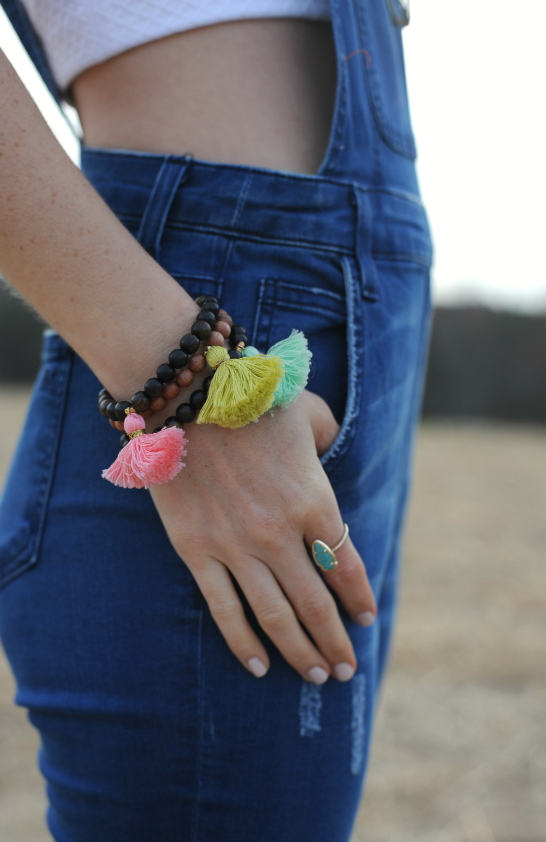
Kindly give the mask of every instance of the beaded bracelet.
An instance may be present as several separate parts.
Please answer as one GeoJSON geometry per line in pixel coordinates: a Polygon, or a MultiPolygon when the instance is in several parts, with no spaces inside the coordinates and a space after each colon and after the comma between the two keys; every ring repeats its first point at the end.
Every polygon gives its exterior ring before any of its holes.
{"type": "MultiPolygon", "coordinates": [[[[183,424],[192,421],[198,413],[197,424],[210,423],[234,429],[257,419],[272,406],[284,406],[293,401],[306,385],[311,357],[304,335],[298,330],[271,348],[267,354],[261,354],[254,348],[249,347],[245,329],[238,325],[231,325],[229,332],[230,352],[223,345],[225,330],[218,334],[222,343],[207,345],[202,358],[217,372],[204,380],[204,388],[193,392],[188,403],[180,404],[175,413],[151,434],[145,434],[146,417],[165,406],[164,399],[159,407],[152,404],[165,393],[176,374],[171,352],[169,363],[157,368],[157,377],[147,381],[143,392],[135,394],[130,402],[115,402],[105,389],[99,394],[99,409],[115,424],[121,421],[120,414],[125,414],[124,431],[121,441],[122,449],[111,467],[102,472],[102,476],[117,485],[132,488],[146,488],[173,479],[184,466],[180,459],[185,453],[186,439],[183,424]],[[143,406],[142,415],[136,410],[143,406]]],[[[220,310],[216,298],[200,296],[196,301],[203,308],[207,307],[212,321],[206,322],[201,316],[192,327],[192,332],[181,340],[181,351],[184,340],[197,338],[196,352],[202,338],[211,338],[220,310]]]]}
{"type": "MultiPolygon", "coordinates": [[[[180,341],[180,349],[174,349],[169,356],[169,362],[158,367],[155,378],[151,378],[146,382],[142,391],[136,393],[130,401],[116,402],[107,389],[100,389],[98,402],[99,410],[121,434],[119,446],[123,447],[130,441],[124,429],[124,420],[128,410],[133,409],[146,420],[166,406],[166,401],[178,396],[179,387],[188,387],[193,381],[193,374],[202,371],[206,366],[206,355],[198,353],[201,339],[206,337],[207,331],[199,322],[206,321],[211,329],[207,341],[214,346],[222,346],[228,336],[231,349],[228,354],[231,359],[240,359],[248,340],[245,327],[233,324],[231,318],[225,310],[221,310],[216,297],[200,295],[195,301],[204,309],[192,327],[192,333],[184,335],[180,341]],[[196,335],[200,342],[195,346],[196,335]],[[181,370],[176,375],[176,368],[181,370]]],[[[164,426],[181,426],[193,421],[206,400],[213,374],[203,380],[202,388],[192,392],[188,401],[182,403],[177,407],[175,416],[168,417],[162,427],[157,427],[153,433],[160,432],[164,426]]]]}
{"type": "MultiPolygon", "coordinates": [[[[206,365],[206,360],[203,354],[198,353],[201,340],[207,340],[212,345],[223,345],[225,339],[231,336],[230,343],[236,335],[237,340],[244,339],[244,345],[248,344],[245,329],[240,326],[233,326],[231,317],[225,311],[221,311],[216,297],[201,295],[195,301],[203,308],[196,322],[192,325],[191,333],[184,335],[180,341],[180,347],[173,350],[169,355],[168,362],[160,365],[157,369],[155,378],[151,378],[145,383],[142,391],[135,393],[130,401],[117,402],[105,388],[100,391],[98,403],[101,414],[109,419],[119,432],[123,430],[123,423],[127,409],[132,408],[147,420],[155,411],[163,409],[167,401],[177,396],[181,387],[189,386],[193,381],[193,374],[202,371],[206,365]]],[[[177,420],[181,423],[192,421],[206,399],[206,388],[192,392],[189,403],[181,404],[177,409],[177,420]]],[[[123,436],[119,443],[123,444],[127,442],[123,436]]]]}

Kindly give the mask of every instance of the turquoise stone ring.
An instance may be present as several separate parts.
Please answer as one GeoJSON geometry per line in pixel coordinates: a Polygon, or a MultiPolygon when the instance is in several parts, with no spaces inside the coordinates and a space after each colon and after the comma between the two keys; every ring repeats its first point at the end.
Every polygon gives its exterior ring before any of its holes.
{"type": "Polygon", "coordinates": [[[339,549],[345,541],[349,533],[348,525],[344,523],[344,532],[340,541],[335,546],[330,547],[324,542],[318,539],[313,542],[312,547],[312,554],[315,562],[323,571],[328,572],[333,570],[339,565],[335,554],[335,550],[339,549]]]}
{"type": "Polygon", "coordinates": [[[315,563],[323,570],[327,572],[336,568],[338,564],[335,554],[325,543],[319,540],[314,540],[312,547],[312,552],[315,563]]]}

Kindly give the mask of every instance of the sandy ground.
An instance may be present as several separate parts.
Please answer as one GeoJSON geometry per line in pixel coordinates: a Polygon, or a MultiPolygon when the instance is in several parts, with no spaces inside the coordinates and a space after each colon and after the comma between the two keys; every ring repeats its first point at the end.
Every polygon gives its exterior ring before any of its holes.
{"type": "MultiPolygon", "coordinates": [[[[380,704],[366,792],[352,842],[546,842],[546,516],[546,428],[426,423],[421,429],[416,462],[415,485],[406,543],[406,557],[400,614],[391,668],[380,704]]],[[[5,842],[48,842],[43,820],[45,805],[42,781],[35,764],[37,740],[22,711],[12,706],[13,684],[8,667],[0,655],[0,841],[5,842]]],[[[0,479],[4,472],[21,424],[29,392],[0,389],[0,479]]]]}

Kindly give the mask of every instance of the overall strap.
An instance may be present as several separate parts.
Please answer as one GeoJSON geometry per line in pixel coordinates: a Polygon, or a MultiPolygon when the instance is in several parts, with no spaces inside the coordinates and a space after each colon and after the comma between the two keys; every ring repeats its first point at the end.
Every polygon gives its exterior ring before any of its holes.
{"type": "Polygon", "coordinates": [[[1,5],[15,30],[25,49],[52,95],[59,104],[61,103],[61,95],[53,76],[50,68],[41,42],[32,25],[24,8],[19,0],[0,0],[1,5]]]}
{"type": "Polygon", "coordinates": [[[408,0],[329,0],[337,60],[337,93],[328,149],[318,174],[330,177],[340,177],[373,186],[396,186],[413,193],[417,192],[414,161],[416,153],[408,106],[401,29],[409,23],[408,0]]]}

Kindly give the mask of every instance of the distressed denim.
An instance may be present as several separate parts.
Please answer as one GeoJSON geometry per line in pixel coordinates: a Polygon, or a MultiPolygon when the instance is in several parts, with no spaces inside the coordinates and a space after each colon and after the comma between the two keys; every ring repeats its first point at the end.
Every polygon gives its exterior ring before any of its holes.
{"type": "Polygon", "coordinates": [[[342,428],[322,460],[355,544],[364,560],[379,606],[378,621],[368,629],[352,623],[339,606],[358,659],[357,675],[348,684],[330,680],[320,687],[306,683],[286,663],[247,612],[271,657],[270,673],[258,681],[230,654],[188,569],[173,550],[147,491],[117,489],[100,478],[117,453],[118,435],[95,410],[99,382],[81,358],[53,330],[45,333],[42,365],[0,509],[0,634],[17,681],[17,703],[26,707],[41,737],[40,766],[47,782],[50,831],[58,842],[348,842],[362,792],[376,699],[388,652],[396,600],[400,539],[408,487],[412,444],[420,403],[429,326],[430,236],[415,177],[415,152],[407,108],[399,30],[390,13],[395,0],[331,0],[338,61],[338,90],[329,146],[317,176],[168,156],[83,148],[82,170],[117,216],[155,259],[192,295],[213,293],[248,331],[251,344],[264,351],[295,328],[305,331],[314,357],[309,388],[327,400],[342,428]]]}

